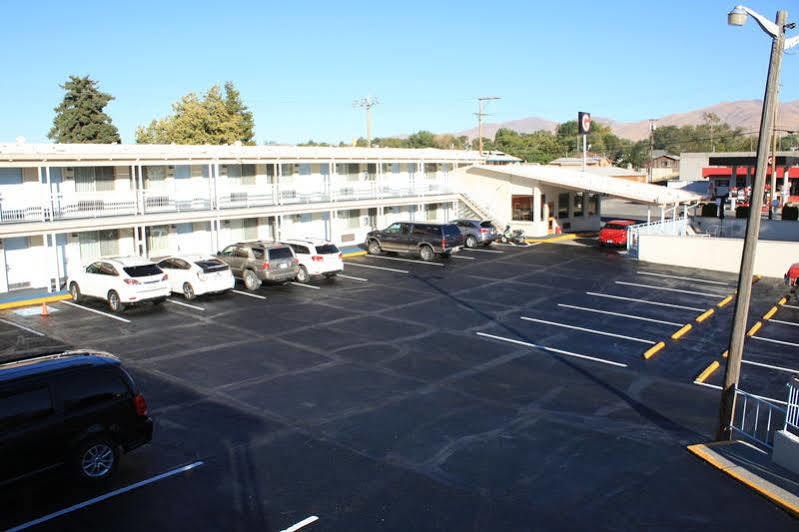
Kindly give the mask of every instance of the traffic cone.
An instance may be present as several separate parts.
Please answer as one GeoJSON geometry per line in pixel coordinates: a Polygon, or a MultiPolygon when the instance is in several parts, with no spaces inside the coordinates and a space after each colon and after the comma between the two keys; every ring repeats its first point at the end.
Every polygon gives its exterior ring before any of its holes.
{"type": "Polygon", "coordinates": [[[41,312],[41,316],[49,316],[49,311],[47,306],[45,302],[42,303],[41,312]]]}

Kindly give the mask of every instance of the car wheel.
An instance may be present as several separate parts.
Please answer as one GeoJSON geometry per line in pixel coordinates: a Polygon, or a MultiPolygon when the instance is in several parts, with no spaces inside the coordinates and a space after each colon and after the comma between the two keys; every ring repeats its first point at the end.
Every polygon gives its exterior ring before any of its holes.
{"type": "Polygon", "coordinates": [[[261,286],[261,282],[253,272],[249,270],[244,272],[243,280],[246,288],[251,291],[257,290],[261,286]]]}
{"type": "Polygon", "coordinates": [[[74,458],[74,469],[80,479],[89,482],[100,482],[112,476],[118,465],[120,455],[118,447],[110,438],[103,436],[96,436],[86,440],[78,446],[74,458]]]}
{"type": "Polygon", "coordinates": [[[305,266],[300,266],[298,273],[296,278],[298,282],[302,283],[306,283],[310,280],[310,276],[305,266]]]}
{"type": "Polygon", "coordinates": [[[70,285],[70,291],[72,298],[74,302],[78,302],[81,298],[81,295],[79,287],[77,283],[73,282],[70,285]]]}
{"type": "Polygon", "coordinates": [[[195,298],[195,293],[193,288],[191,284],[187,282],[185,283],[184,283],[182,288],[184,297],[187,300],[191,300],[195,298]]]}
{"type": "Polygon", "coordinates": [[[475,248],[477,245],[477,239],[472,235],[468,235],[465,242],[467,248],[475,248]]]}
{"type": "Polygon", "coordinates": [[[435,254],[434,253],[432,248],[428,245],[424,245],[420,247],[420,252],[421,258],[425,261],[429,261],[433,260],[435,254]]]}
{"type": "Polygon", "coordinates": [[[379,244],[376,240],[371,240],[368,245],[368,253],[370,254],[377,255],[381,253],[381,248],[379,244]]]}
{"type": "Polygon", "coordinates": [[[117,313],[124,311],[125,306],[122,302],[117,292],[112,290],[107,294],[108,305],[112,312],[117,313]]]}

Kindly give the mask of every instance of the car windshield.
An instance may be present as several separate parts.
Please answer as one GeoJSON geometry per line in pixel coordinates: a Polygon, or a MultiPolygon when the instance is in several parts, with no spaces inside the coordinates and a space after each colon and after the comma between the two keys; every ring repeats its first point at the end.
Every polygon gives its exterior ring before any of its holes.
{"type": "Polygon", "coordinates": [[[316,246],[317,254],[335,254],[339,253],[339,249],[335,245],[331,244],[326,244],[322,245],[316,246]]]}
{"type": "Polygon", "coordinates": [[[227,270],[229,268],[228,265],[221,261],[214,259],[204,260],[196,261],[195,264],[201,268],[204,273],[227,270]]]}
{"type": "Polygon", "coordinates": [[[606,229],[617,229],[626,230],[627,226],[625,225],[608,223],[603,227],[606,229]]]}
{"type": "Polygon", "coordinates": [[[480,223],[480,227],[483,228],[493,228],[493,226],[492,222],[488,221],[484,221],[480,223]]]}
{"type": "Polygon", "coordinates": [[[283,247],[279,248],[274,248],[269,250],[269,256],[270,260],[285,259],[289,259],[293,257],[291,250],[287,247],[283,247]]]}
{"type": "Polygon", "coordinates": [[[157,275],[163,273],[161,269],[157,265],[153,264],[145,264],[145,265],[125,267],[122,269],[131,277],[141,277],[152,276],[157,275]]]}

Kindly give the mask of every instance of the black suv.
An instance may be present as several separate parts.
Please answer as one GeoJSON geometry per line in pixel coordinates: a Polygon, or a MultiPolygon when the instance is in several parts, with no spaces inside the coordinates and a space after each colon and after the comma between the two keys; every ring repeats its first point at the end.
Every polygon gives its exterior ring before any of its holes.
{"type": "Polygon", "coordinates": [[[369,232],[366,237],[366,245],[370,254],[378,254],[384,251],[411,253],[418,253],[423,260],[429,261],[433,259],[436,254],[446,257],[460,250],[463,244],[463,237],[457,226],[453,224],[420,223],[412,222],[396,222],[385,229],[369,232]]]}
{"type": "Polygon", "coordinates": [[[78,478],[96,483],[111,476],[117,468],[121,451],[127,452],[152,440],[153,421],[147,416],[147,403],[117,358],[107,352],[61,351],[0,361],[0,486],[65,464],[78,478]]]}

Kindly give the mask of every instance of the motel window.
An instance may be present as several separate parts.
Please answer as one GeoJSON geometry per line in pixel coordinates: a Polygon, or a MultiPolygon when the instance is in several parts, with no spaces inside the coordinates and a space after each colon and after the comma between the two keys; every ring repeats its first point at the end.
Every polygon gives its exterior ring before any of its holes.
{"type": "Polygon", "coordinates": [[[242,164],[241,167],[241,185],[256,185],[256,165],[252,164],[242,164]]]}
{"type": "Polygon", "coordinates": [[[102,192],[114,190],[114,167],[79,167],[75,169],[75,184],[77,192],[102,192]]]}
{"type": "Polygon", "coordinates": [[[298,165],[298,172],[300,176],[310,176],[311,174],[311,166],[312,165],[303,163],[298,165]]]}
{"type": "Polygon", "coordinates": [[[298,165],[288,163],[290,164],[281,164],[281,176],[293,176],[298,173],[298,165]]]}
{"type": "Polygon", "coordinates": [[[576,217],[582,217],[584,213],[583,214],[584,204],[584,194],[581,192],[575,192],[573,198],[573,215],[576,217]]]}
{"type": "Polygon", "coordinates": [[[165,187],[166,173],[166,167],[162,166],[151,166],[149,167],[144,167],[143,172],[145,183],[145,188],[153,190],[160,190],[165,187]]]}
{"type": "Polygon", "coordinates": [[[425,163],[424,166],[424,171],[427,177],[434,178],[436,173],[439,169],[439,165],[436,163],[425,163]]]}
{"type": "Polygon", "coordinates": [[[169,247],[168,242],[169,228],[165,225],[161,225],[159,226],[152,226],[147,229],[147,242],[149,255],[167,252],[169,247]]]}
{"type": "Polygon", "coordinates": [[[96,258],[114,256],[119,256],[119,230],[104,230],[102,231],[92,231],[79,233],[79,244],[81,260],[85,261],[96,258]]]}
{"type": "Polygon", "coordinates": [[[599,195],[594,193],[588,195],[588,211],[587,216],[596,216],[599,211],[599,195]]]}
{"type": "Polygon", "coordinates": [[[569,218],[569,193],[560,193],[558,196],[558,219],[569,218]]]}
{"type": "Polygon", "coordinates": [[[533,221],[533,195],[512,195],[512,221],[533,221]]]}

